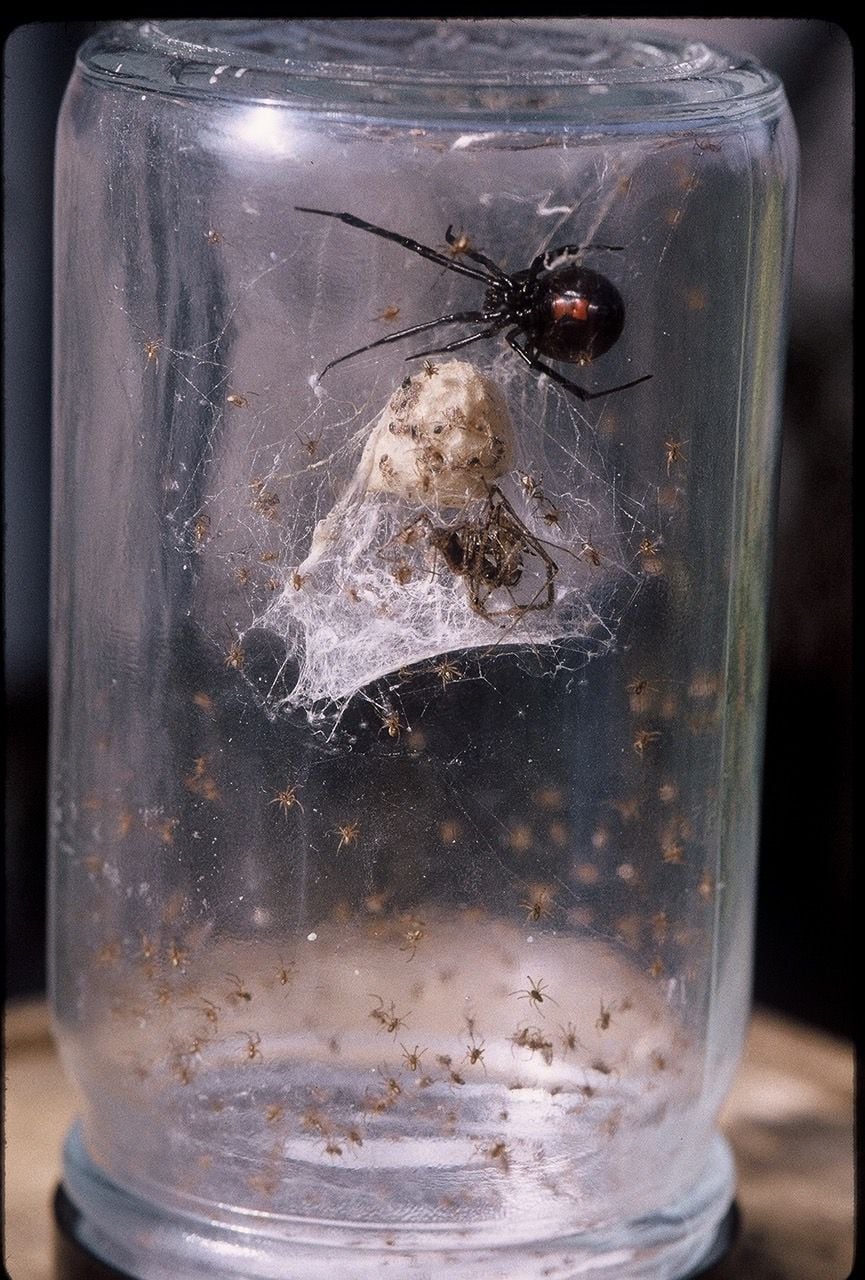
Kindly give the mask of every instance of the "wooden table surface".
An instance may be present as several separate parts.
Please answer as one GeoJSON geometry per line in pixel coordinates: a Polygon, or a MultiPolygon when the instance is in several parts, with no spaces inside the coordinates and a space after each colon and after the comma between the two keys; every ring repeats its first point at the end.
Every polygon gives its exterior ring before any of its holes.
{"type": "MultiPolygon", "coordinates": [[[[712,1271],[712,1280],[847,1280],[853,1264],[853,1053],[850,1045],[760,1009],[753,1017],[745,1056],[723,1116],[723,1128],[733,1146],[739,1170],[739,1200],[744,1228],[731,1254],[712,1271]]],[[[5,1186],[5,1260],[10,1280],[52,1280],[50,1202],[60,1171],[61,1142],[75,1111],[75,1096],[62,1074],[49,1032],[47,1012],[42,1003],[26,1003],[6,1009],[5,1186]]]]}

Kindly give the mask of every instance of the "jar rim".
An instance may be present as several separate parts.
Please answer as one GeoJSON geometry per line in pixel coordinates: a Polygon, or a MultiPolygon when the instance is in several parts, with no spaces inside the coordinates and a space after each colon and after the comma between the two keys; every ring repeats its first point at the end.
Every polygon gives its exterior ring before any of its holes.
{"type": "Polygon", "coordinates": [[[522,120],[555,121],[579,104],[582,116],[598,123],[642,116],[690,116],[713,109],[728,118],[732,110],[752,110],[783,93],[776,76],[750,59],[698,42],[616,25],[616,19],[511,19],[188,19],[116,23],[93,36],[79,51],[79,66],[87,76],[154,91],[260,100],[334,111],[367,108],[371,114],[389,116],[414,109],[422,115],[473,117],[515,115],[522,120]]]}

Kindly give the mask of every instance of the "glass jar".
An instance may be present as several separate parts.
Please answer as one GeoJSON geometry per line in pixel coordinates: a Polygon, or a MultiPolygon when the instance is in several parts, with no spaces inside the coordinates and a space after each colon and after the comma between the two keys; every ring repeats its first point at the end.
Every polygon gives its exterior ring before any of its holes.
{"type": "Polygon", "coordinates": [[[778,80],[747,60],[591,23],[545,22],[173,22],[113,27],[84,45],[61,115],[57,183],[52,861],[52,1000],[63,1059],[84,1100],[65,1152],[64,1194],[77,1247],[136,1280],[248,1277],[396,1277],[685,1276],[711,1253],[734,1194],[730,1153],[714,1127],[739,1056],[748,1009],[765,654],[765,606],[796,165],[794,133],[778,80]]]}

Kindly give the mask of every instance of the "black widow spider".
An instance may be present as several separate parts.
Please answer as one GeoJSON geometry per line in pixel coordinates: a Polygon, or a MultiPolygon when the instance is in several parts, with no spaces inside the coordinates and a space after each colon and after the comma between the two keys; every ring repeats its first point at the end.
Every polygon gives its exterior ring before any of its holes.
{"type": "Polygon", "coordinates": [[[600,244],[563,246],[537,255],[528,268],[509,275],[487,256],[471,248],[448,227],[445,238],[450,246],[458,246],[452,258],[404,236],[347,213],[297,206],[295,211],[321,214],[391,241],[447,269],[485,283],[486,289],[483,309],[454,312],[385,336],[328,362],[319,378],[335,366],[366,351],[445,324],[458,323],[480,324],[485,327],[442,346],[414,353],[407,360],[450,352],[509,329],[504,335],[508,345],[537,373],[544,373],[583,402],[626,389],[652,378],[651,373],[601,391],[589,391],[554,370],[540,355],[571,364],[586,365],[612,347],[624,328],[625,308],[620,293],[606,277],[582,265],[580,255],[591,250],[621,251],[621,247],[600,244]],[[457,255],[471,259],[483,271],[455,259],[457,255]]]}

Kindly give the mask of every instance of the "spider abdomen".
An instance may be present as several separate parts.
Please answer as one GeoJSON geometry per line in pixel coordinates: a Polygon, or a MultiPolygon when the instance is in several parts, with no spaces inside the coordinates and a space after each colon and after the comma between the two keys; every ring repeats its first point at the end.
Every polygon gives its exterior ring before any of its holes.
{"type": "Polygon", "coordinates": [[[563,262],[555,267],[539,272],[535,279],[530,322],[526,326],[527,335],[540,353],[570,363],[588,363],[610,349],[618,339],[624,326],[625,310],[622,298],[615,286],[604,276],[575,262],[563,262]]]}

